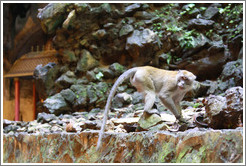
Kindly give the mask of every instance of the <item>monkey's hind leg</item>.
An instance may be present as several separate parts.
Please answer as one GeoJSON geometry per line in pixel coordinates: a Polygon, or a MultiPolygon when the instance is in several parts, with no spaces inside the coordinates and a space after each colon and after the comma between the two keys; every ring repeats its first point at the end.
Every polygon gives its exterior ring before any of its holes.
{"type": "Polygon", "coordinates": [[[144,109],[144,113],[149,115],[152,114],[156,114],[160,115],[159,111],[156,109],[152,109],[153,106],[155,101],[156,96],[155,92],[149,91],[147,92],[146,90],[145,95],[145,102],[144,100],[145,104],[144,109]]]}

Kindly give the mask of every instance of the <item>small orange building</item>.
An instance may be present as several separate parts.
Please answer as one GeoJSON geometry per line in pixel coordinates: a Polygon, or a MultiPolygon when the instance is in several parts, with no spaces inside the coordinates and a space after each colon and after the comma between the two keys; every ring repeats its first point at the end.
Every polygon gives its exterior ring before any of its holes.
{"type": "MultiPolygon", "coordinates": [[[[55,49],[50,49],[50,47],[46,48],[45,50],[44,46],[42,51],[39,51],[39,49],[37,46],[37,51],[33,51],[33,48],[31,52],[24,55],[19,59],[17,60],[16,61],[8,72],[8,73],[4,75],[4,79],[14,79],[15,97],[14,103],[10,102],[10,105],[14,104],[14,119],[15,121],[19,121],[24,119],[28,120],[32,119],[33,121],[36,117],[36,89],[35,82],[33,79],[33,74],[35,69],[37,65],[41,64],[44,66],[50,62],[58,63],[57,62],[56,53],[57,53],[55,49]],[[21,98],[20,94],[20,90],[21,86],[20,85],[24,79],[33,80],[28,82],[32,82],[32,92],[32,115],[31,115],[30,114],[30,110],[25,110],[31,108],[30,103],[31,102],[23,103],[29,105],[28,107],[23,107],[23,110],[19,110],[21,109],[20,104],[20,98],[21,98]],[[23,114],[21,118],[20,117],[21,112],[23,114]],[[23,117],[24,116],[30,116],[28,118],[23,117]],[[29,112],[25,114],[24,113],[24,112],[29,112]]],[[[6,112],[8,111],[12,112],[12,110],[7,110],[12,108],[11,106],[9,107],[5,106],[3,112],[4,118],[9,119],[6,112]]],[[[3,102],[3,105],[8,103],[3,102]]],[[[30,89],[31,87],[27,87],[30,89]]],[[[26,94],[22,94],[22,96],[24,95],[26,94]]],[[[11,117],[10,120],[12,120],[11,117]]]]}

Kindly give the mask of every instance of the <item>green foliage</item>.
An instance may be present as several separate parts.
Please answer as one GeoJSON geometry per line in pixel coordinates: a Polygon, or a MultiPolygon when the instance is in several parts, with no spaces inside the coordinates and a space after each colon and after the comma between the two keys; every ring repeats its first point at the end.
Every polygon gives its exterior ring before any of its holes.
{"type": "Polygon", "coordinates": [[[195,40],[193,36],[192,35],[194,34],[194,30],[190,30],[192,31],[185,31],[178,39],[182,48],[187,48],[185,49],[193,48],[195,45],[195,40]]]}
{"type": "Polygon", "coordinates": [[[204,7],[200,7],[201,12],[202,11],[204,11],[208,8],[204,7]]]}
{"type": "Polygon", "coordinates": [[[195,103],[193,106],[193,108],[203,107],[204,105],[201,103],[195,103]]]}
{"type": "Polygon", "coordinates": [[[206,32],[206,36],[209,37],[211,37],[213,30],[214,29],[210,29],[210,30],[206,32]]]}
{"type": "Polygon", "coordinates": [[[231,4],[230,4],[224,8],[217,8],[219,9],[219,13],[221,13],[221,14],[230,12],[231,8],[230,10],[231,6],[231,4]]]}
{"type": "Polygon", "coordinates": [[[182,27],[178,27],[177,25],[173,24],[168,24],[165,26],[167,31],[170,31],[176,33],[174,32],[178,32],[182,30],[182,27]]]}
{"type": "Polygon", "coordinates": [[[192,13],[195,8],[194,9],[195,5],[194,3],[189,3],[191,4],[188,4],[186,9],[185,10],[180,12],[180,15],[188,14],[192,14],[192,13]]]}
{"type": "Polygon", "coordinates": [[[170,63],[172,59],[172,57],[170,53],[167,53],[167,57],[168,55],[167,60],[167,64],[171,64],[170,63]]]}
{"type": "Polygon", "coordinates": [[[96,75],[97,80],[99,80],[104,76],[102,72],[98,72],[96,75]]]}

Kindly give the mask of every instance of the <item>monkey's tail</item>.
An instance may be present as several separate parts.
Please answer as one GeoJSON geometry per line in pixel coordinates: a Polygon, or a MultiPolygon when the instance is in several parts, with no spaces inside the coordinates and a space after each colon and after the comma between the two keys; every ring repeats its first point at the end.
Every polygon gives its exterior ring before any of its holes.
{"type": "Polygon", "coordinates": [[[116,92],[118,86],[122,83],[127,79],[131,77],[136,73],[137,69],[138,68],[133,68],[131,69],[130,69],[126,71],[122,74],[120,76],[116,81],[113,86],[108,97],[104,112],[104,116],[103,121],[100,132],[99,131],[99,136],[97,144],[97,146],[96,150],[98,150],[101,146],[102,138],[104,134],[106,123],[108,117],[108,113],[110,109],[111,105],[111,102],[116,92]]]}

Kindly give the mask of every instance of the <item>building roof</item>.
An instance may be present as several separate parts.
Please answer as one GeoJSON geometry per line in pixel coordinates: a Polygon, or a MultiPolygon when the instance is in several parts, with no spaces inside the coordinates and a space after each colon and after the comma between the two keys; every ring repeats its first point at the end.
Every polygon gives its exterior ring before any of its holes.
{"type": "Polygon", "coordinates": [[[45,50],[43,51],[31,52],[22,56],[21,58],[15,61],[15,62],[9,71],[4,77],[8,77],[9,78],[14,77],[18,77],[33,76],[33,73],[37,65],[41,64],[44,66],[50,62],[52,62],[57,63],[56,52],[57,54],[56,50],[45,50]]]}

